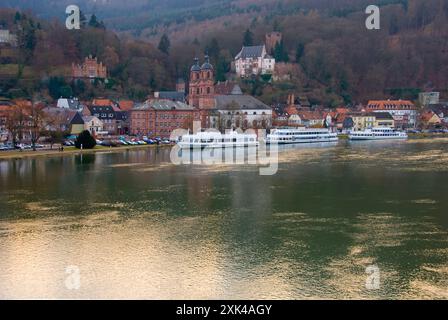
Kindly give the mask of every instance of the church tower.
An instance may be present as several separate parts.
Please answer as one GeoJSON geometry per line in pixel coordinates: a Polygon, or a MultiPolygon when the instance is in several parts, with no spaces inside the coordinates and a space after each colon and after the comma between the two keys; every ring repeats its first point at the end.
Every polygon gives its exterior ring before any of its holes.
{"type": "Polygon", "coordinates": [[[214,103],[215,79],[214,68],[212,64],[210,63],[208,54],[206,55],[204,64],[201,66],[199,65],[199,61],[196,57],[194,64],[190,70],[189,97],[189,105],[201,109],[210,109],[214,108],[214,103]]]}

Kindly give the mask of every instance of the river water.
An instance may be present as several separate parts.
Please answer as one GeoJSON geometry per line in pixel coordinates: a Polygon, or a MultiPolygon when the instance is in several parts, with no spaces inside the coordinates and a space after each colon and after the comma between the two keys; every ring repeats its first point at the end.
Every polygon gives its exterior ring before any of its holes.
{"type": "Polygon", "coordinates": [[[280,151],[278,173],[271,176],[260,176],[258,167],[245,165],[225,166],[175,165],[170,162],[169,149],[152,149],[115,153],[103,153],[16,160],[0,160],[0,298],[70,298],[208,299],[448,299],[448,140],[411,140],[399,142],[341,142],[337,144],[290,147],[280,151]]]}

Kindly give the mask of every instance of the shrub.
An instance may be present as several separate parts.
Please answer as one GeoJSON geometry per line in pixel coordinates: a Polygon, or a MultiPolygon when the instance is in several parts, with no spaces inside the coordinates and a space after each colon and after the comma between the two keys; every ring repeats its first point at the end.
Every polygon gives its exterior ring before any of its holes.
{"type": "Polygon", "coordinates": [[[86,131],[81,132],[77,138],[75,142],[75,147],[79,149],[81,149],[81,144],[83,149],[93,149],[96,145],[96,140],[91,135],[89,131],[85,130],[86,131]]]}

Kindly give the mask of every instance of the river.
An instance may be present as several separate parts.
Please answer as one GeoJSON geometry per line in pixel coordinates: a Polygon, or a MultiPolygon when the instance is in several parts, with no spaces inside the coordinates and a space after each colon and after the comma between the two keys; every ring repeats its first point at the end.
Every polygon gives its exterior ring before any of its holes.
{"type": "Polygon", "coordinates": [[[167,148],[14,160],[0,160],[0,298],[133,299],[448,299],[448,139],[390,142],[341,142],[331,145],[299,146],[280,149],[278,173],[271,176],[260,176],[258,167],[248,165],[172,165],[167,148]],[[372,276],[367,270],[374,270],[377,286],[368,287],[372,276]]]}

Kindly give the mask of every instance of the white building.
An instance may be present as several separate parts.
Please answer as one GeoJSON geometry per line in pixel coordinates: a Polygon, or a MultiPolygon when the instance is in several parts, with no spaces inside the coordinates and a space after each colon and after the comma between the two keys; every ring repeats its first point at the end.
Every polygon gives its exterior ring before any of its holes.
{"type": "Polygon", "coordinates": [[[273,74],[275,67],[275,59],[267,54],[265,45],[257,46],[243,47],[239,54],[235,57],[235,61],[236,73],[241,77],[248,77],[252,75],[267,74],[273,74]]]}
{"type": "Polygon", "coordinates": [[[426,106],[438,104],[440,100],[440,92],[421,92],[423,93],[419,93],[419,101],[422,106],[426,106]]]}
{"type": "Polygon", "coordinates": [[[65,109],[78,110],[82,109],[82,107],[79,100],[76,98],[67,99],[65,98],[59,98],[57,102],[57,107],[60,108],[65,109]]]}
{"type": "Polygon", "coordinates": [[[91,135],[95,136],[99,134],[104,134],[103,129],[104,126],[102,121],[97,118],[98,117],[92,116],[83,116],[82,118],[84,122],[84,130],[90,131],[91,135]]]}
{"type": "Polygon", "coordinates": [[[215,117],[212,121],[211,127],[219,129],[230,129],[241,128],[246,129],[250,128],[257,129],[266,129],[272,127],[272,109],[268,106],[254,97],[243,94],[239,86],[237,84],[229,95],[219,95],[215,97],[215,117]]]}
{"type": "Polygon", "coordinates": [[[6,43],[16,47],[17,44],[17,36],[11,34],[9,30],[0,29],[0,43],[6,43]]]}

